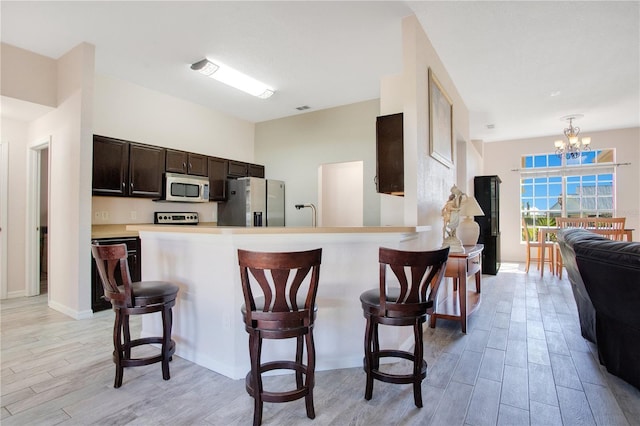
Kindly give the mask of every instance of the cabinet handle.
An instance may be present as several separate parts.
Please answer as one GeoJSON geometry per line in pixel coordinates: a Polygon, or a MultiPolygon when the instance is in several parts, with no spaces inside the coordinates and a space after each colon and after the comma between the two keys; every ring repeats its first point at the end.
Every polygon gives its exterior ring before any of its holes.
{"type": "Polygon", "coordinates": [[[134,183],[132,182],[131,181],[130,186],[131,190],[135,189],[134,188],[134,183]]]}
{"type": "Polygon", "coordinates": [[[183,168],[186,168],[187,167],[187,163],[185,162],[183,162],[183,168]]]}
{"type": "Polygon", "coordinates": [[[192,165],[193,164],[189,163],[188,168],[188,170],[191,170],[192,169],[192,165]]]}
{"type": "Polygon", "coordinates": [[[126,185],[126,183],[124,182],[122,182],[122,188],[125,189],[126,185]]]}

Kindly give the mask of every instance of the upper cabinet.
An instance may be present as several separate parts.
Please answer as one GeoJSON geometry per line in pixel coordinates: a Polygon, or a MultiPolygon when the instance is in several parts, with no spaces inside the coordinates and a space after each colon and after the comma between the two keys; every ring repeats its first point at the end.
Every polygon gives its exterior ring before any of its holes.
{"type": "Polygon", "coordinates": [[[226,187],[228,160],[214,157],[208,157],[209,188],[210,201],[225,201],[227,196],[226,193],[226,187]]]}
{"type": "Polygon", "coordinates": [[[209,156],[189,152],[94,135],[93,146],[93,195],[142,197],[149,198],[161,198],[163,189],[163,172],[167,172],[187,174],[208,177],[210,185],[209,192],[211,201],[223,201],[227,200],[226,179],[251,176],[265,178],[265,166],[209,156]]]}
{"type": "Polygon", "coordinates": [[[94,135],[93,148],[93,195],[124,196],[130,196],[152,198],[160,198],[162,191],[162,175],[164,171],[165,153],[163,148],[129,142],[101,136],[94,135]]]}
{"type": "Polygon", "coordinates": [[[168,172],[187,174],[202,176],[208,176],[208,165],[207,156],[199,154],[182,151],[167,149],[166,152],[166,159],[165,170],[168,172]]]}
{"type": "Polygon", "coordinates": [[[129,195],[137,197],[158,198],[162,196],[163,177],[165,161],[165,149],[158,147],[134,143],[129,143],[129,195]]]}
{"type": "Polygon", "coordinates": [[[128,142],[96,135],[94,135],[93,146],[93,176],[92,181],[93,195],[122,196],[127,195],[129,146],[128,142]]]}
{"type": "Polygon", "coordinates": [[[403,113],[394,114],[377,117],[376,124],[376,188],[377,192],[386,194],[404,196],[404,166],[403,143],[403,113]]]}

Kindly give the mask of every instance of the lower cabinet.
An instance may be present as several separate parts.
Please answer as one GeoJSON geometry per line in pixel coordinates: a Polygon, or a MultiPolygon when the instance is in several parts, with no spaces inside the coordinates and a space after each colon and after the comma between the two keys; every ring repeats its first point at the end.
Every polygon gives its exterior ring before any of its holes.
{"type": "MultiPolygon", "coordinates": [[[[100,245],[115,244],[119,244],[123,243],[127,245],[128,261],[132,281],[141,281],[140,239],[136,237],[127,237],[125,238],[108,238],[94,239],[93,242],[100,245]]],[[[111,309],[111,301],[105,300],[103,287],[98,272],[95,261],[92,256],[91,291],[91,301],[93,312],[111,309]]],[[[120,281],[120,274],[116,272],[116,279],[119,285],[123,285],[120,281]]]]}

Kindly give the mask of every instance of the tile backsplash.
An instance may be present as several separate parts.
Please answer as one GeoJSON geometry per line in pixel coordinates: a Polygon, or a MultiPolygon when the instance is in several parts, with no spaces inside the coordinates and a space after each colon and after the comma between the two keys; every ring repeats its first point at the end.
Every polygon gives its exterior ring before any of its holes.
{"type": "Polygon", "coordinates": [[[115,224],[146,223],[153,223],[154,217],[154,212],[158,211],[169,212],[198,212],[200,222],[217,222],[217,202],[199,203],[191,203],[157,202],[150,199],[135,198],[129,197],[118,197],[92,196],[92,224],[96,225],[115,224]]]}

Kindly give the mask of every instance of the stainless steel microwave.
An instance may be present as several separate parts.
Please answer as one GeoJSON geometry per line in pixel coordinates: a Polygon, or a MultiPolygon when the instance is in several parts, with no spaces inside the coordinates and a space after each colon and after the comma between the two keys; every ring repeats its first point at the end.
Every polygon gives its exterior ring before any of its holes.
{"type": "Polygon", "coordinates": [[[165,173],[163,193],[162,201],[185,202],[209,202],[209,179],[205,177],[172,173],[165,173]]]}

